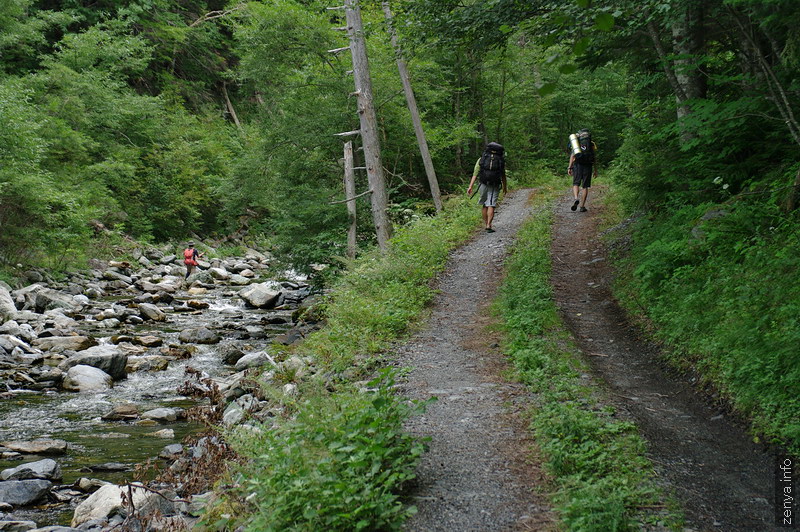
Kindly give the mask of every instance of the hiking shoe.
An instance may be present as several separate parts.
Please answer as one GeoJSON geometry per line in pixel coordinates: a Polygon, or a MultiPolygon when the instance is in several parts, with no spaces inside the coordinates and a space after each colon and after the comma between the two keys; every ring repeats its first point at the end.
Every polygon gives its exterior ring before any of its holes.
{"type": "Polygon", "coordinates": [[[579,200],[575,200],[571,208],[572,211],[576,211],[577,208],[580,202],[579,200]]]}
{"type": "Polygon", "coordinates": [[[581,207],[580,210],[580,212],[587,212],[587,208],[585,207],[581,207]]]}
{"type": "Polygon", "coordinates": [[[496,231],[495,230],[491,228],[486,228],[486,232],[488,233],[492,233],[496,231]]]}

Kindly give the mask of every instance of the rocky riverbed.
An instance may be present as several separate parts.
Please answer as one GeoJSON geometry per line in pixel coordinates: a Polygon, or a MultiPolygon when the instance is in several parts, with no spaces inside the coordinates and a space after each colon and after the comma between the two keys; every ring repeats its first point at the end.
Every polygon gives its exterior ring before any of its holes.
{"type": "MultiPolygon", "coordinates": [[[[57,283],[39,272],[28,272],[29,285],[13,287],[0,283],[0,530],[29,531],[108,530],[125,519],[130,507],[122,505],[120,493],[126,494],[140,513],[154,512],[165,517],[151,529],[192,524],[210,494],[190,492],[189,486],[164,486],[160,495],[144,487],[127,486],[137,466],[152,459],[177,474],[220,447],[214,436],[205,436],[184,448],[183,437],[200,429],[198,424],[187,421],[186,410],[196,404],[187,391],[217,388],[222,398],[221,424],[231,427],[273,415],[270,403],[253,394],[243,381],[269,383],[276,373],[300,375],[313,371],[309,360],[286,356],[279,347],[296,342],[317,326],[307,310],[316,298],[306,280],[289,275],[266,279],[270,256],[251,249],[244,256],[204,262],[186,282],[181,258],[153,249],[138,255],[136,263],[92,261],[92,269],[57,283]]],[[[278,393],[290,395],[297,391],[290,378],[273,383],[278,393]]]]}

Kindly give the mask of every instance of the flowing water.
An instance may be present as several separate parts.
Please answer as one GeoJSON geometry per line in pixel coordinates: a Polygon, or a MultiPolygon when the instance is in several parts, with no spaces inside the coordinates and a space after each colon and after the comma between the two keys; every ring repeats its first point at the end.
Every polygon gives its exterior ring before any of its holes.
{"type": "MultiPolygon", "coordinates": [[[[178,335],[183,329],[204,326],[217,332],[223,341],[215,345],[197,345],[190,359],[171,361],[165,371],[139,371],[114,384],[112,389],[98,393],[49,392],[40,393],[20,392],[0,401],[0,441],[51,438],[66,440],[70,446],[65,456],[53,457],[60,463],[64,476],[62,484],[70,484],[80,477],[96,478],[112,482],[131,480],[133,467],[157,456],[164,446],[181,441],[187,435],[202,428],[186,421],[162,425],[138,422],[107,422],[100,419],[117,403],[134,403],[140,412],[159,407],[190,407],[193,401],[178,394],[178,389],[187,379],[186,368],[190,367],[213,377],[223,377],[232,373],[234,369],[222,363],[219,349],[231,343],[246,353],[266,349],[271,342],[270,337],[290,328],[290,310],[260,310],[245,308],[244,303],[229,288],[219,288],[202,295],[190,297],[180,292],[169,307],[163,307],[168,317],[165,323],[148,322],[138,328],[123,324],[117,329],[102,328],[92,320],[81,322],[81,332],[91,334],[101,343],[109,343],[114,334],[151,334],[162,338],[164,346],[181,344],[178,335]],[[210,304],[208,309],[192,312],[171,312],[169,308],[190,299],[210,304]],[[129,471],[101,472],[87,471],[89,467],[116,461],[130,467],[129,471]],[[163,428],[174,429],[174,438],[165,439],[153,434],[163,428]]],[[[68,524],[72,511],[70,507],[46,505],[38,508],[16,509],[4,518],[35,520],[40,527],[52,524],[68,524]]],[[[15,467],[24,462],[1,460],[0,469],[15,467]]],[[[159,355],[160,348],[141,349],[140,355],[159,355]]],[[[42,458],[25,455],[24,463],[42,458]]],[[[112,299],[97,304],[111,306],[112,299]]]]}

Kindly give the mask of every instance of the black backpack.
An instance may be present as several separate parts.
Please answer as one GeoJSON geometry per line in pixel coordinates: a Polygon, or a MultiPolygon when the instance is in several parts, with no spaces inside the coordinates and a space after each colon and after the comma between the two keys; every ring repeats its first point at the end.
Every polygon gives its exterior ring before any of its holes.
{"type": "Polygon", "coordinates": [[[577,134],[581,150],[581,153],[576,154],[574,160],[581,165],[592,165],[595,160],[594,142],[592,142],[591,133],[587,130],[580,130],[577,134]]]}
{"type": "Polygon", "coordinates": [[[487,146],[479,162],[480,168],[479,175],[480,183],[491,186],[497,186],[501,184],[505,169],[504,151],[504,147],[498,143],[490,142],[487,146]]]}

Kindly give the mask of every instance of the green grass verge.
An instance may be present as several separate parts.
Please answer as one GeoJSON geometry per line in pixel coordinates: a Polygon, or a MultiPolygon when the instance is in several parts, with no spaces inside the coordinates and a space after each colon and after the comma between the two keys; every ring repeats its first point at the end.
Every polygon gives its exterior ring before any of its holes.
{"type": "Polygon", "coordinates": [[[409,332],[420,319],[435,294],[431,281],[444,267],[450,251],[470,237],[480,218],[479,209],[465,198],[454,198],[447,202],[445,212],[434,218],[424,218],[397,230],[387,253],[369,252],[352,263],[345,274],[335,282],[325,305],[326,326],[293,350],[293,354],[313,358],[319,377],[299,382],[299,397],[287,397],[273,391],[276,417],[249,430],[240,430],[227,436],[238,453],[247,461],[231,475],[224,500],[213,508],[203,520],[206,530],[236,529],[239,525],[250,531],[397,530],[414,509],[402,503],[399,495],[404,484],[414,477],[416,465],[424,447],[402,431],[403,420],[423,406],[407,403],[392,392],[393,373],[380,369],[382,350],[409,332]],[[353,382],[378,371],[382,376],[365,386],[353,382]]]}
{"type": "Polygon", "coordinates": [[[645,446],[632,423],[614,419],[612,408],[601,406],[596,393],[582,376],[587,370],[565,332],[555,307],[550,279],[550,250],[552,215],[547,194],[538,196],[535,213],[521,230],[517,244],[507,263],[507,274],[496,307],[501,317],[506,338],[504,346],[516,369],[518,376],[535,393],[536,401],[531,411],[532,429],[556,488],[553,500],[564,527],[573,531],[612,531],[637,529],[642,521],[660,520],[677,527],[679,519],[663,511],[644,512],[644,507],[660,507],[661,496],[653,480],[652,466],[644,456],[645,446]]]}

